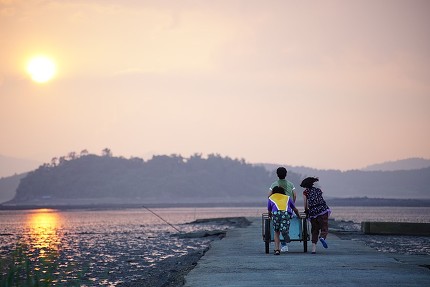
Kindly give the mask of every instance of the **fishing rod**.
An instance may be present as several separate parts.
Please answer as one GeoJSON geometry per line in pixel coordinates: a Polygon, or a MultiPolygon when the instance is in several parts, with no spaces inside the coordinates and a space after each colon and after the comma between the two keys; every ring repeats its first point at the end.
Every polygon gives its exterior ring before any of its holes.
{"type": "Polygon", "coordinates": [[[167,221],[153,211],[147,207],[145,206],[141,206],[156,216],[167,224],[180,233],[181,233],[181,231],[177,229],[177,228],[167,221]]]}

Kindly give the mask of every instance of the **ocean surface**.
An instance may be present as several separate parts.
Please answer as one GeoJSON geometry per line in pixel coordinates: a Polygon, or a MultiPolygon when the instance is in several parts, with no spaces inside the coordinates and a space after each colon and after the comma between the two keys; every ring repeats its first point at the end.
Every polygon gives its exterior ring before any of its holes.
{"type": "MultiPolygon", "coordinates": [[[[53,271],[52,286],[60,286],[65,282],[79,281],[84,275],[88,283],[80,286],[94,286],[98,285],[113,286],[121,285],[123,279],[130,280],[143,275],[142,270],[158,267],[165,260],[172,257],[178,257],[207,248],[211,239],[207,238],[182,238],[174,235],[178,233],[227,228],[209,224],[189,224],[198,219],[246,216],[244,217],[260,217],[265,208],[243,207],[239,208],[174,208],[95,210],[57,210],[49,209],[0,211],[0,273],[5,279],[7,260],[27,258],[31,263],[32,268],[46,274],[53,271]]],[[[430,208],[426,207],[332,207],[331,217],[338,221],[351,221],[357,226],[364,221],[430,222],[430,208]]],[[[429,238],[421,238],[425,248],[417,251],[426,254],[430,251],[429,238]]]]}

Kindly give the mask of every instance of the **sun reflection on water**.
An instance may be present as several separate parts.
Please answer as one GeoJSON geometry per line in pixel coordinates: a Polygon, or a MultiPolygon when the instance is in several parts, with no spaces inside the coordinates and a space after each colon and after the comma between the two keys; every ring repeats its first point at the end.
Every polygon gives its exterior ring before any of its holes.
{"type": "Polygon", "coordinates": [[[45,257],[46,253],[50,253],[54,251],[58,251],[60,240],[61,239],[58,231],[61,219],[60,214],[56,210],[48,209],[38,209],[33,212],[28,214],[27,223],[29,230],[29,238],[28,243],[32,250],[39,252],[39,257],[45,257]]]}

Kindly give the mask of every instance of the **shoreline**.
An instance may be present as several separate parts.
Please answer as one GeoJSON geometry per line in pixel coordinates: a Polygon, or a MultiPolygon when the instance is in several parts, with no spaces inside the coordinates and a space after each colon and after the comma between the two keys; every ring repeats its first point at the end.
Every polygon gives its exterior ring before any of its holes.
{"type": "MultiPolygon", "coordinates": [[[[0,210],[26,210],[47,208],[48,209],[66,210],[81,209],[91,209],[100,210],[113,209],[136,208],[202,208],[209,207],[213,208],[220,207],[265,207],[265,202],[261,201],[251,201],[247,202],[215,202],[211,203],[207,202],[201,202],[191,203],[187,202],[179,203],[124,203],[88,203],[84,204],[74,203],[38,203],[18,204],[3,202],[5,203],[0,203],[0,210]]],[[[365,206],[416,207],[430,207],[430,199],[399,199],[379,198],[357,197],[353,197],[351,198],[329,198],[326,200],[329,206],[349,206],[354,207],[365,206]]]]}

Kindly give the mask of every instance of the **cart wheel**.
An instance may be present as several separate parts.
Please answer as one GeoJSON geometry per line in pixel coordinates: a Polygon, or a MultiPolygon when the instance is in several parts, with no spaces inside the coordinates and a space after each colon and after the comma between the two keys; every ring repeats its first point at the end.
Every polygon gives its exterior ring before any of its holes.
{"type": "Polygon", "coordinates": [[[268,254],[269,252],[270,242],[271,240],[270,219],[265,219],[264,221],[265,227],[264,225],[265,239],[264,237],[265,245],[265,253],[268,254]]]}
{"type": "Polygon", "coordinates": [[[303,220],[302,218],[302,224],[303,226],[302,231],[303,229],[302,235],[303,233],[303,239],[302,237],[303,243],[304,253],[307,253],[307,246],[308,234],[307,221],[305,217],[303,220]]]}

